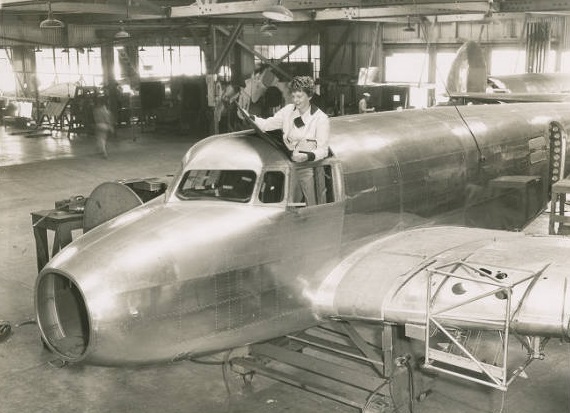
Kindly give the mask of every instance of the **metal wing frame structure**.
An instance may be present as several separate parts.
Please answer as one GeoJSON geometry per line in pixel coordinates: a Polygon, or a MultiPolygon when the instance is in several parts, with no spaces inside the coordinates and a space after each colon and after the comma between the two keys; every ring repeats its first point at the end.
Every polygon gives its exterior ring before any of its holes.
{"type": "MultiPolygon", "coordinates": [[[[504,391],[520,375],[533,360],[544,358],[543,349],[549,339],[536,337],[530,338],[531,342],[539,342],[538,348],[527,346],[528,354],[527,360],[509,376],[508,368],[509,354],[509,336],[511,329],[511,322],[531,290],[548,266],[521,279],[513,283],[506,282],[506,273],[498,271],[494,277],[487,269],[477,268],[464,261],[459,261],[428,269],[425,332],[425,360],[424,367],[430,370],[448,374],[504,391]],[[453,328],[445,327],[442,319],[450,311],[481,300],[491,296],[500,297],[504,303],[505,320],[497,325],[499,334],[502,339],[502,362],[500,367],[478,359],[474,352],[464,346],[454,334],[453,328]],[[483,293],[442,309],[437,309],[437,299],[439,288],[432,292],[432,285],[440,284],[433,279],[443,277],[442,283],[460,280],[482,284],[491,288],[483,293]],[[430,338],[433,334],[432,327],[437,332],[441,332],[459,349],[462,355],[455,355],[436,349],[432,345],[430,338]],[[450,368],[436,366],[437,361],[447,366],[457,367],[483,374],[485,378],[481,379],[468,374],[458,372],[450,368]],[[513,290],[518,287],[524,291],[521,299],[513,309],[513,290]],[[464,269],[471,276],[466,276],[458,273],[459,269],[464,269]]],[[[462,321],[471,322],[478,321],[467,317],[462,321]]],[[[526,341],[520,341],[526,345],[526,341]]]]}

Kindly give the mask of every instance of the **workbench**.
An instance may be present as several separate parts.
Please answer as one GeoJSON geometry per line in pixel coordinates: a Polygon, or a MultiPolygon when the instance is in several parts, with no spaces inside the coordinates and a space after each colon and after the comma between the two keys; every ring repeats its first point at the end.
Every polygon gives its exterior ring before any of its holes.
{"type": "Polygon", "coordinates": [[[53,256],[72,241],[72,230],[83,228],[83,212],[72,212],[55,209],[50,210],[42,210],[31,213],[33,231],[36,245],[37,267],[39,272],[44,267],[53,256]],[[55,232],[53,242],[52,251],[50,257],[48,243],[47,230],[51,230],[55,232]]]}

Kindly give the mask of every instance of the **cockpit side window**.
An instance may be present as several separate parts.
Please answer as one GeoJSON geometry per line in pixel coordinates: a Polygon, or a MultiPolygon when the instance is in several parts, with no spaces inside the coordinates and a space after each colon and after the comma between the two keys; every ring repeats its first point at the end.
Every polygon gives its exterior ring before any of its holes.
{"type": "Polygon", "coordinates": [[[251,198],[256,179],[255,172],[247,170],[190,170],[185,173],[177,189],[177,196],[184,200],[209,199],[217,199],[238,202],[248,202],[251,198]]]}
{"type": "Polygon", "coordinates": [[[278,203],[282,201],[284,196],[284,188],[285,176],[283,172],[279,171],[269,171],[264,174],[259,194],[259,200],[263,203],[278,203]]]}

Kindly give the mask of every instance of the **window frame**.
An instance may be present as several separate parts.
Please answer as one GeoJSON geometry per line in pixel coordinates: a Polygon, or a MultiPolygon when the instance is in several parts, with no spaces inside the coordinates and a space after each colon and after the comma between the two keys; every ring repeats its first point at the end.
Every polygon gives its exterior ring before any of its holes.
{"type": "Polygon", "coordinates": [[[288,193],[286,197],[287,205],[296,209],[302,209],[318,207],[329,206],[339,202],[340,200],[340,195],[342,192],[340,184],[338,181],[341,175],[338,171],[338,166],[333,162],[329,162],[326,158],[325,160],[314,162],[309,162],[295,165],[292,169],[292,172],[288,187],[288,193]],[[315,176],[315,169],[319,168],[323,169],[329,167],[331,183],[330,188],[332,191],[332,198],[330,201],[313,205],[300,205],[300,203],[296,203],[293,198],[295,194],[295,187],[298,183],[298,178],[297,171],[309,168],[313,169],[313,176],[315,176]]]}
{"type": "MultiPolygon", "coordinates": [[[[183,174],[176,188],[175,193],[176,197],[181,201],[216,201],[229,202],[241,204],[250,204],[254,198],[255,200],[255,195],[258,191],[259,174],[254,170],[246,169],[188,169],[183,174]],[[219,172],[221,176],[223,172],[247,172],[252,174],[254,182],[253,183],[248,198],[243,200],[236,198],[217,196],[197,196],[196,198],[183,196],[181,192],[184,186],[188,181],[189,177],[192,172],[206,172],[204,171],[215,172],[219,172]]],[[[218,177],[215,183],[219,183],[220,178],[218,177]]]]}
{"type": "Polygon", "coordinates": [[[261,172],[257,189],[257,193],[256,202],[261,204],[270,206],[283,204],[288,198],[288,175],[285,170],[277,169],[266,169],[261,172]],[[265,182],[265,178],[268,173],[280,173],[283,177],[282,195],[280,200],[276,202],[263,202],[261,198],[262,189],[265,182]]]}

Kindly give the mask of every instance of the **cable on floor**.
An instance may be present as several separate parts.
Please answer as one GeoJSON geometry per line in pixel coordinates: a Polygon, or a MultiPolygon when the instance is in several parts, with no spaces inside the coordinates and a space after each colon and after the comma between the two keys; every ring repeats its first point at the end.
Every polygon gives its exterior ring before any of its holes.
{"type": "Polygon", "coordinates": [[[12,331],[12,327],[9,321],[0,320],[0,342],[2,342],[6,340],[11,335],[12,331]]]}

